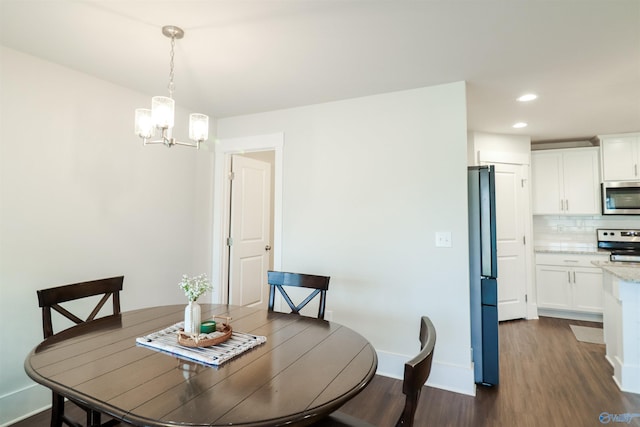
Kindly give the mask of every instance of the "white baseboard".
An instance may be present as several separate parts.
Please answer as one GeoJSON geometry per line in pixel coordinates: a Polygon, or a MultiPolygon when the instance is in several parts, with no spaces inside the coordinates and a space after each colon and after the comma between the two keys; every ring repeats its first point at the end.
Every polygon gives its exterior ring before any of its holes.
{"type": "Polygon", "coordinates": [[[620,390],[624,392],[640,394],[640,365],[636,364],[626,363],[621,363],[619,375],[616,374],[616,370],[614,368],[614,378],[616,382],[620,388],[620,390]]]}
{"type": "Polygon", "coordinates": [[[616,368],[615,367],[613,360],[610,357],[609,355],[605,355],[605,361],[606,359],[609,364],[610,364],[612,368],[616,368]]]}
{"type": "Polygon", "coordinates": [[[538,316],[559,318],[573,320],[577,320],[594,322],[603,323],[603,315],[599,313],[587,313],[570,311],[550,309],[538,308],[538,316]]]}
{"type": "Polygon", "coordinates": [[[51,390],[37,384],[33,384],[23,388],[4,395],[0,396],[0,427],[5,427],[36,414],[51,407],[51,390]]]}
{"type": "MultiPolygon", "coordinates": [[[[474,382],[474,373],[471,365],[466,367],[444,363],[434,360],[432,364],[432,370],[426,385],[432,387],[454,392],[467,395],[475,396],[476,392],[476,386],[474,382]]],[[[387,352],[377,351],[378,359],[378,368],[376,374],[402,380],[404,373],[404,364],[411,358],[406,356],[387,352]]]]}

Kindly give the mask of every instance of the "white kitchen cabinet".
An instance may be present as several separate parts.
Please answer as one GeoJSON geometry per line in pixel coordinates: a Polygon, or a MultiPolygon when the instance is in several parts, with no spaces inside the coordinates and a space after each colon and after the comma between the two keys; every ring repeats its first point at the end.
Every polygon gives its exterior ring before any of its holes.
{"type": "Polygon", "coordinates": [[[600,215],[600,201],[599,152],[598,147],[553,150],[535,151],[531,154],[531,162],[533,210],[533,215],[600,215]]]}
{"type": "Polygon", "coordinates": [[[539,308],[546,309],[596,314],[603,313],[602,270],[592,264],[592,261],[604,261],[608,260],[608,255],[593,255],[537,253],[536,258],[536,271],[537,303],[539,308]]]}
{"type": "Polygon", "coordinates": [[[594,268],[574,267],[572,274],[573,281],[572,304],[572,310],[598,313],[602,313],[604,304],[603,300],[602,271],[599,267],[594,268]]]}
{"type": "Polygon", "coordinates": [[[603,181],[635,181],[640,180],[640,134],[636,133],[629,134],[607,135],[599,136],[601,143],[602,171],[603,181]]]}
{"type": "Polygon", "coordinates": [[[538,301],[538,307],[563,310],[570,310],[572,304],[571,297],[572,292],[570,278],[570,271],[565,267],[561,267],[550,265],[536,265],[537,303],[538,301]]]}

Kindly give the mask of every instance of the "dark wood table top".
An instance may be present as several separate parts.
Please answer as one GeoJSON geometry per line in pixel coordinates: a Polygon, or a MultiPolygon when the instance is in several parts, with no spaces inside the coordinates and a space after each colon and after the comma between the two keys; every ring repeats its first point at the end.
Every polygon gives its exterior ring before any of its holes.
{"type": "Polygon", "coordinates": [[[235,306],[202,304],[202,319],[210,319],[214,314],[231,316],[234,330],[268,337],[266,342],[216,367],[205,366],[137,345],[136,338],[160,330],[184,319],[184,305],[155,307],[122,313],[118,316],[100,319],[64,331],[45,340],[33,350],[25,360],[25,370],[33,380],[66,396],[75,398],[100,411],[135,425],[154,426],[194,425],[199,426],[277,426],[281,425],[298,426],[308,425],[336,409],[360,392],[373,379],[377,366],[377,357],[373,346],[355,331],[336,323],[306,317],[235,306]]]}

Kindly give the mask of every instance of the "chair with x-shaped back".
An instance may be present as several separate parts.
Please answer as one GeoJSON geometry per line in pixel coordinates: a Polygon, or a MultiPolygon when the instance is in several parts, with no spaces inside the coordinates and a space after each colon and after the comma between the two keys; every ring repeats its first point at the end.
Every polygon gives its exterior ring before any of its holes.
{"type": "MultiPolygon", "coordinates": [[[[39,305],[42,309],[43,335],[45,339],[54,335],[53,324],[51,315],[53,310],[75,323],[80,324],[94,320],[108,300],[112,299],[112,316],[121,315],[119,294],[123,287],[123,276],[109,278],[77,283],[45,289],[37,291],[39,305]],[[65,302],[103,295],[95,307],[84,321],[82,319],[60,305],[65,302]]],[[[69,418],[64,412],[64,403],[65,397],[53,391],[51,417],[51,427],[59,427],[64,423],[73,427],[81,427],[82,425],[76,421],[69,418]]],[[[104,426],[119,424],[117,420],[111,420],[101,425],[101,414],[72,399],[68,399],[85,411],[86,415],[86,423],[87,427],[104,426]]]]}
{"type": "MultiPolygon", "coordinates": [[[[421,318],[419,339],[421,344],[421,349],[420,353],[409,361],[405,363],[404,370],[404,376],[402,389],[405,396],[405,403],[404,408],[397,422],[396,427],[412,427],[414,423],[415,414],[422,389],[428,379],[431,369],[436,338],[436,333],[434,325],[426,315],[421,318]]],[[[315,427],[373,427],[372,425],[362,420],[349,415],[343,412],[338,411],[312,425],[315,427]]]]}
{"type": "Polygon", "coordinates": [[[330,277],[314,275],[275,271],[268,271],[268,282],[270,289],[268,308],[269,311],[274,311],[276,288],[280,292],[283,298],[287,303],[290,308],[292,313],[299,314],[302,309],[315,297],[319,294],[319,305],[317,318],[324,319],[325,314],[326,296],[329,284],[330,277]],[[314,290],[299,304],[295,305],[283,287],[289,287],[308,288],[314,290]]]}

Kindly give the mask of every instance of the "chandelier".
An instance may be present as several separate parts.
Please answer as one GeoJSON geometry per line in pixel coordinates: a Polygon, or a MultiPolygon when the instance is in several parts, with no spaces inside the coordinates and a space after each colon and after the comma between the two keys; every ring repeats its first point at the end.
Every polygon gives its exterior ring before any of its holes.
{"type": "Polygon", "coordinates": [[[154,144],[163,144],[168,147],[179,145],[198,148],[208,137],[209,119],[207,115],[196,113],[190,114],[189,123],[189,138],[194,142],[181,142],[172,137],[172,130],[174,126],[174,115],[175,103],[173,98],[174,86],[174,54],[175,40],[184,38],[184,32],[181,28],[174,26],[163,26],[162,33],[171,39],[169,82],[168,86],[169,96],[153,96],[151,109],[139,108],[135,110],[135,132],[143,141],[143,145],[154,144]],[[161,132],[158,139],[152,139],[157,131],[161,132]]]}

